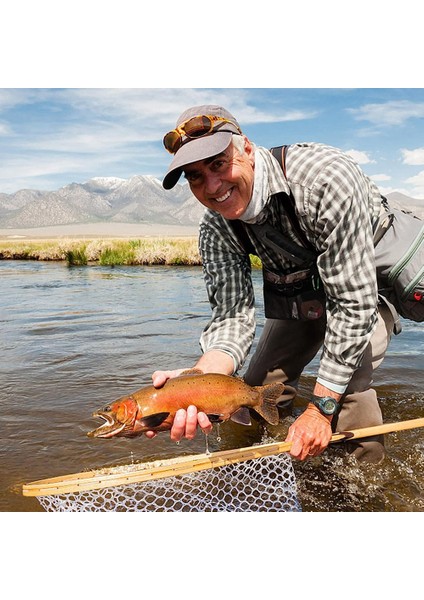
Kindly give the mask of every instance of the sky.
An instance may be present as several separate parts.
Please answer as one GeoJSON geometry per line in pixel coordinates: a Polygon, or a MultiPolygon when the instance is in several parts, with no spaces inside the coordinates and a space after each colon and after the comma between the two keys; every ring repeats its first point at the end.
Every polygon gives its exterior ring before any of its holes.
{"type": "Polygon", "coordinates": [[[228,109],[238,120],[244,133],[258,145],[268,147],[299,142],[315,141],[335,146],[354,156],[365,172],[375,180],[383,193],[398,191],[417,199],[424,199],[424,88],[258,88],[195,88],[165,87],[147,88],[99,87],[45,88],[5,87],[0,89],[0,193],[13,193],[22,189],[54,190],[74,182],[82,183],[93,177],[115,177],[127,179],[135,175],[152,175],[161,180],[172,157],[162,147],[162,136],[175,126],[176,118],[188,107],[204,104],[219,104],[228,109]]]}

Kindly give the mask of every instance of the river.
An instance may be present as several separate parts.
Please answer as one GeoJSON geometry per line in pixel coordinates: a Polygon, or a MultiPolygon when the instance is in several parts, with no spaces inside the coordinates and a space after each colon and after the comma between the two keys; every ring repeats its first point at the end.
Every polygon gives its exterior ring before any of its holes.
{"type": "MultiPolygon", "coordinates": [[[[0,511],[38,512],[43,510],[36,498],[22,496],[22,484],[41,479],[136,461],[205,452],[204,436],[175,445],[164,432],[151,441],[146,438],[89,439],[85,433],[99,424],[91,416],[94,410],[123,395],[151,382],[151,373],[156,369],[176,368],[193,363],[199,352],[198,339],[210,311],[203,285],[201,269],[196,267],[66,267],[63,263],[46,262],[0,261],[0,313],[1,333],[0,390],[1,422],[0,459],[0,511]]],[[[379,511],[383,512],[424,511],[424,430],[416,429],[385,436],[388,455],[381,466],[360,466],[342,456],[338,448],[330,449],[323,456],[305,463],[293,463],[302,511],[379,511]]],[[[403,334],[393,338],[387,357],[378,371],[375,383],[386,422],[401,421],[424,416],[424,325],[403,321],[403,334]]],[[[225,422],[218,435],[210,435],[210,451],[223,450],[259,442],[264,431],[225,422]]],[[[306,398],[316,370],[316,359],[305,371],[299,396],[306,398]]],[[[258,335],[261,328],[262,311],[260,273],[254,272],[258,303],[258,335]]],[[[285,439],[285,423],[272,429],[272,439],[285,439]]]]}

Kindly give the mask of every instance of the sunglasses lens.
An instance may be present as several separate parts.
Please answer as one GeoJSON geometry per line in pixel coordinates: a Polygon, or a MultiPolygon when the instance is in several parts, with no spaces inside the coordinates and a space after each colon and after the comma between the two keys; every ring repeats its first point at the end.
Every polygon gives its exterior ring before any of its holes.
{"type": "Polygon", "coordinates": [[[196,116],[189,120],[184,126],[184,131],[187,136],[191,138],[195,138],[200,137],[204,135],[210,131],[212,127],[212,122],[210,118],[206,116],[196,116]]]}
{"type": "Polygon", "coordinates": [[[213,129],[215,120],[219,122],[229,123],[235,127],[236,125],[224,118],[214,117],[212,118],[205,115],[200,115],[192,118],[164,136],[163,142],[165,147],[170,153],[175,154],[181,146],[183,142],[183,135],[190,139],[197,139],[210,133],[213,129]]]}
{"type": "Polygon", "coordinates": [[[175,130],[172,131],[165,135],[163,142],[165,147],[169,152],[173,153],[177,152],[177,151],[181,145],[181,135],[175,130]]]}

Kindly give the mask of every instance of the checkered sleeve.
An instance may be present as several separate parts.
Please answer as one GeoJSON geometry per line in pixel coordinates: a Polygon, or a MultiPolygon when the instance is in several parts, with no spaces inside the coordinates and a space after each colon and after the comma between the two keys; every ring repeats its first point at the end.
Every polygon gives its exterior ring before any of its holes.
{"type": "Polygon", "coordinates": [[[208,297],[212,311],[212,315],[201,336],[200,343],[203,352],[210,350],[219,350],[228,354],[233,358],[235,372],[242,366],[249,352],[255,333],[255,323],[254,292],[251,277],[251,268],[249,259],[226,221],[217,215],[207,211],[200,225],[199,245],[208,297]]]}
{"type": "Polygon", "coordinates": [[[310,190],[310,194],[303,196],[306,221],[315,238],[315,245],[319,253],[317,265],[327,294],[327,325],[322,355],[319,367],[318,380],[331,383],[341,389],[345,389],[360,362],[377,323],[377,305],[378,301],[372,227],[370,213],[370,182],[352,160],[342,154],[323,165],[310,190]]]}

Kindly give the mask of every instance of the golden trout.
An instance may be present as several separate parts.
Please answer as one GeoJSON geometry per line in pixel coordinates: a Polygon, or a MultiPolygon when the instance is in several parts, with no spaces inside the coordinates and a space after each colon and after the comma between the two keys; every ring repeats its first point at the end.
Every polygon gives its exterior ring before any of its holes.
{"type": "Polygon", "coordinates": [[[211,422],[222,422],[229,419],[245,425],[250,425],[249,407],[271,424],[278,425],[279,418],[277,403],[285,388],[284,384],[278,383],[254,387],[248,385],[240,378],[217,374],[204,374],[198,370],[184,371],[179,377],[169,379],[164,386],[158,389],[152,385],[143,388],[128,396],[120,398],[103,409],[93,413],[93,417],[101,417],[106,422],[86,435],[93,437],[135,436],[149,430],[162,431],[171,429],[176,411],[181,408],[187,409],[190,404],[207,414],[211,422]]]}

